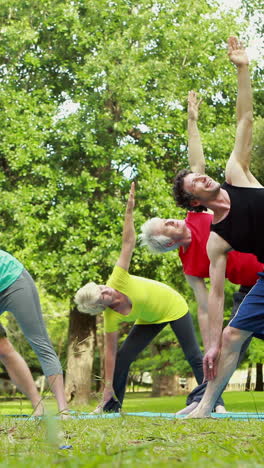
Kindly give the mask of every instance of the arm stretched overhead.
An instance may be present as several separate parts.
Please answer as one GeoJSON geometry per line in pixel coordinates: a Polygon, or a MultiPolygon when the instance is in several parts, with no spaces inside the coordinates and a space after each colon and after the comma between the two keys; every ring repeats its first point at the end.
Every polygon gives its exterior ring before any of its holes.
{"type": "Polygon", "coordinates": [[[200,135],[197,124],[199,108],[201,101],[200,99],[198,102],[196,93],[193,91],[188,92],[188,154],[189,164],[192,171],[197,173],[204,174],[205,172],[205,160],[200,135]]]}
{"type": "Polygon", "coordinates": [[[237,127],[234,148],[226,166],[226,179],[228,183],[235,185],[247,187],[253,186],[257,187],[261,186],[257,180],[250,171],[252,137],[253,117],[252,91],[248,63],[248,58],[245,50],[236,37],[230,37],[228,41],[228,52],[230,60],[237,68],[238,83],[237,106],[236,104],[237,118],[237,127]]]}
{"type": "Polygon", "coordinates": [[[135,190],[135,186],[134,181],[131,185],[130,191],[126,208],[124,223],[123,228],[121,253],[117,262],[117,265],[128,271],[133,251],[136,241],[136,237],[133,218],[133,211],[135,202],[134,200],[135,190]]]}

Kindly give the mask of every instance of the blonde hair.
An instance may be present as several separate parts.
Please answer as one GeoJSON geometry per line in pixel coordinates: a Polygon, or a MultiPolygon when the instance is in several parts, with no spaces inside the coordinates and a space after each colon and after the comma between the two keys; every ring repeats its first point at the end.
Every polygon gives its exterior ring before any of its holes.
{"type": "Polygon", "coordinates": [[[174,250],[180,246],[176,243],[172,245],[168,246],[172,240],[170,237],[160,234],[153,234],[158,222],[160,222],[162,218],[154,217],[145,222],[141,227],[141,233],[139,237],[142,246],[147,246],[150,251],[157,253],[164,253],[169,251],[174,250]]]}
{"type": "Polygon", "coordinates": [[[101,295],[101,291],[98,285],[93,282],[88,283],[78,290],[74,298],[74,300],[77,305],[78,310],[83,313],[86,313],[92,315],[96,315],[102,312],[106,307],[101,304],[96,304],[101,295]]]}

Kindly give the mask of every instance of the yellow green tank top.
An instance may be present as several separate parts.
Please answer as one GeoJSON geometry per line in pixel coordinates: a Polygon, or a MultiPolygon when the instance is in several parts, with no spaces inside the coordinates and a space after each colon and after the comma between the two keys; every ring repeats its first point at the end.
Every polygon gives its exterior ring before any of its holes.
{"type": "Polygon", "coordinates": [[[115,266],[112,274],[107,282],[107,286],[111,287],[124,294],[129,298],[132,304],[131,312],[125,316],[107,307],[104,312],[104,328],[105,332],[112,332],[117,331],[120,323],[125,322],[134,322],[141,325],[156,324],[176,320],[185,315],[188,311],[188,307],[184,298],[176,291],[172,288],[162,283],[153,280],[131,275],[125,270],[119,266],[115,266]]]}

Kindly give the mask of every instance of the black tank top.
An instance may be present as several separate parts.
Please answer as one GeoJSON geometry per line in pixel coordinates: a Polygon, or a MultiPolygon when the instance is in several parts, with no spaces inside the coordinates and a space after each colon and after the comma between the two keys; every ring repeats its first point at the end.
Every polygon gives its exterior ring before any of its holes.
{"type": "Polygon", "coordinates": [[[230,210],[226,218],[218,223],[211,225],[211,231],[215,232],[227,242],[235,250],[242,252],[255,254],[260,262],[264,262],[264,188],[241,187],[233,186],[225,182],[221,187],[228,192],[230,199],[230,210]]]}

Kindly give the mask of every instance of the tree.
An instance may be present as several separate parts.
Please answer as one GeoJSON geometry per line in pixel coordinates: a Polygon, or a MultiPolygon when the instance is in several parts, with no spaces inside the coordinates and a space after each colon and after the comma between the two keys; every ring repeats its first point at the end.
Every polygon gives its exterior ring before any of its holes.
{"type": "Polygon", "coordinates": [[[94,354],[95,326],[95,317],[89,317],[90,330],[87,326],[87,317],[74,309],[70,315],[68,347],[68,356],[66,382],[66,395],[67,401],[79,404],[86,404],[90,396],[92,371],[94,354]]]}
{"type": "Polygon", "coordinates": [[[255,390],[258,391],[262,391],[264,390],[263,381],[263,373],[264,351],[264,345],[263,341],[257,339],[253,339],[250,346],[249,351],[249,359],[250,363],[255,364],[256,364],[256,385],[255,390]]]}
{"type": "Polygon", "coordinates": [[[259,181],[264,185],[264,178],[263,174],[264,164],[263,158],[264,150],[264,118],[259,116],[254,123],[253,141],[252,160],[252,171],[259,181]]]}
{"type": "Polygon", "coordinates": [[[262,391],[264,390],[263,373],[263,362],[257,362],[256,365],[256,382],[255,391],[262,391]]]}
{"type": "Polygon", "coordinates": [[[251,389],[251,385],[252,369],[252,363],[249,363],[247,377],[245,388],[245,391],[250,391],[251,389]]]}

